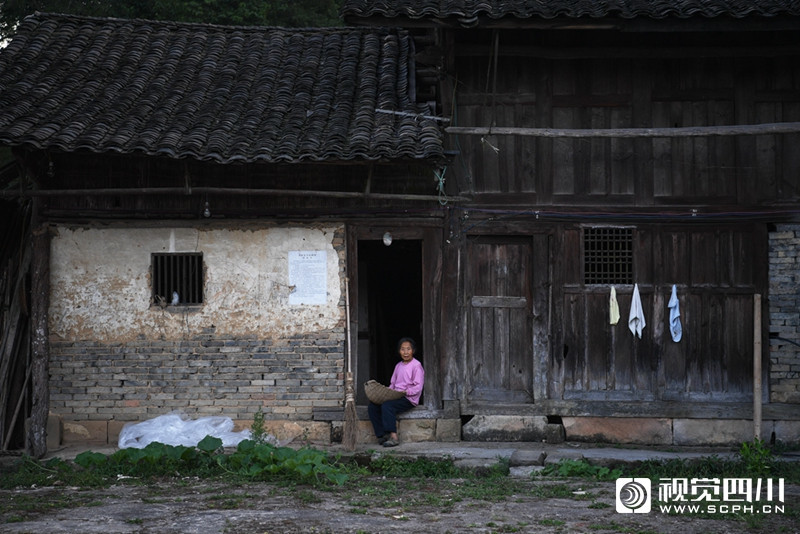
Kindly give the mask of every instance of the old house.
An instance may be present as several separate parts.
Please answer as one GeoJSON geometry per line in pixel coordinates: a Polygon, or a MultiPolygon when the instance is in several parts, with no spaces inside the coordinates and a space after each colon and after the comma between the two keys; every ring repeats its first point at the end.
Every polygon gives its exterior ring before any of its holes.
{"type": "Polygon", "coordinates": [[[4,298],[0,438],[40,451],[46,422],[63,424],[62,440],[114,440],[122,425],[178,409],[193,416],[226,414],[245,426],[260,409],[275,434],[336,441],[341,430],[346,369],[359,385],[368,379],[389,380],[397,337],[417,337],[427,374],[423,403],[401,422],[401,439],[536,440],[583,439],[662,444],[720,444],[753,438],[800,441],[798,204],[800,119],[800,7],[791,1],[721,2],[453,2],[344,0],[343,15],[350,28],[310,30],[242,28],[42,15],[28,17],[0,59],[0,145],[12,148],[21,179],[3,172],[3,201],[18,228],[3,240],[4,298]],[[621,318],[612,322],[612,289],[621,318]]]}
{"type": "Polygon", "coordinates": [[[685,0],[672,2],[508,1],[344,0],[343,13],[348,24],[407,27],[416,37],[418,91],[424,87],[437,113],[447,118],[447,148],[456,153],[444,171],[455,194],[470,198],[451,211],[445,223],[448,245],[443,248],[442,307],[439,353],[443,402],[454,400],[464,421],[464,437],[537,436],[542,425],[563,423],[567,437],[660,443],[719,443],[751,438],[759,431],[763,438],[797,441],[800,436],[797,283],[797,217],[800,164],[795,148],[800,138],[800,4],[790,1],[716,2],[685,0]],[[627,324],[631,308],[642,310],[635,335],[627,324]],[[611,319],[611,290],[623,318],[615,325],[611,319]],[[680,311],[681,336],[670,332],[674,311],[680,311]]]}
{"type": "MultiPolygon", "coordinates": [[[[3,205],[20,206],[18,221],[31,211],[30,246],[15,241],[4,247],[4,293],[9,306],[3,322],[3,421],[6,446],[43,450],[45,425],[49,414],[51,440],[63,425],[63,440],[115,440],[122,425],[179,409],[191,417],[225,415],[247,427],[261,409],[269,430],[282,438],[305,435],[318,440],[331,440],[331,420],[342,422],[346,342],[345,314],[346,246],[366,262],[388,228],[398,241],[373,269],[374,283],[395,300],[421,307],[420,258],[435,255],[410,239],[438,231],[441,198],[434,178],[443,161],[442,132],[414,100],[413,43],[405,30],[373,29],[287,30],[98,19],[38,14],[24,20],[12,42],[0,53],[0,143],[12,149],[22,178],[5,184],[3,205]],[[387,276],[400,267],[417,276],[414,289],[387,276]],[[18,250],[29,250],[22,269],[18,250]]],[[[401,330],[419,336],[420,320],[412,315],[391,318],[398,305],[384,306],[392,325],[384,340],[401,330]]]]}

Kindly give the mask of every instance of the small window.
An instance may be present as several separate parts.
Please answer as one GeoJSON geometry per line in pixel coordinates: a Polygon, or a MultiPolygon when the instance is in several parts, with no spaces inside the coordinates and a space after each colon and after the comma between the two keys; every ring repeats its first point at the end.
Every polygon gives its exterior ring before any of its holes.
{"type": "Polygon", "coordinates": [[[584,228],[584,284],[633,284],[633,228],[598,227],[584,228]]]}
{"type": "Polygon", "coordinates": [[[162,306],[175,305],[197,305],[203,303],[203,260],[202,253],[152,253],[152,298],[154,303],[162,306]]]}

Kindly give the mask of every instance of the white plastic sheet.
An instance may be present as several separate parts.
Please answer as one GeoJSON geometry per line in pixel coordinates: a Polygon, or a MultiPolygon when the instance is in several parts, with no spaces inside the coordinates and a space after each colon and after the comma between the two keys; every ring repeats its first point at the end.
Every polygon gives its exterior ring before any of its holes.
{"type": "Polygon", "coordinates": [[[234,423],[231,418],[219,416],[205,417],[194,420],[189,419],[185,414],[177,413],[171,413],[138,423],[132,423],[125,425],[120,433],[118,444],[119,448],[143,448],[150,443],[155,442],[176,446],[181,445],[189,447],[195,446],[208,435],[222,439],[224,447],[235,447],[242,441],[251,437],[250,429],[237,432],[233,432],[234,423]]]}

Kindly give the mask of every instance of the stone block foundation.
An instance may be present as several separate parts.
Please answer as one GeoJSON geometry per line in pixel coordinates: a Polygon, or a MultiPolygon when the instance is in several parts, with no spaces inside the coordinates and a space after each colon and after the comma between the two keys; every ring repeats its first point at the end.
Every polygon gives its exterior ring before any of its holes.
{"type": "MultiPolygon", "coordinates": [[[[753,424],[750,420],[654,418],[562,417],[563,424],[548,423],[546,417],[498,416],[475,416],[463,426],[460,419],[407,415],[398,417],[398,432],[401,442],[447,442],[470,441],[497,442],[534,441],[552,443],[567,441],[664,446],[735,446],[753,439],[753,424]]],[[[116,445],[119,434],[126,423],[113,420],[103,421],[67,420],[56,414],[51,414],[48,423],[48,449],[54,449],[63,444],[91,443],[116,445]]],[[[265,431],[283,443],[295,443],[328,444],[341,442],[344,428],[344,421],[304,421],[264,420],[265,431]]],[[[769,443],[773,436],[777,441],[790,445],[800,444],[800,421],[778,421],[764,420],[762,424],[762,440],[769,443]]],[[[358,422],[356,442],[362,444],[377,444],[369,419],[361,418],[358,422]]],[[[234,431],[240,431],[251,427],[253,420],[234,420],[234,431]]]]}
{"type": "MultiPolygon", "coordinates": [[[[63,420],[60,416],[51,414],[48,421],[48,429],[54,429],[48,432],[48,449],[54,449],[62,445],[85,443],[86,444],[105,444],[114,445],[118,442],[121,431],[127,423],[118,421],[75,421],[63,420]]],[[[266,420],[263,422],[266,433],[273,436],[281,443],[308,443],[328,444],[342,441],[343,422],[266,420]]],[[[446,419],[409,418],[398,420],[398,433],[401,441],[416,442],[432,441],[443,442],[460,442],[461,431],[460,420],[446,419]]],[[[370,422],[362,419],[358,423],[358,432],[357,443],[377,443],[370,422]]],[[[234,432],[251,428],[253,420],[234,420],[234,432]]]]}
{"type": "MultiPolygon", "coordinates": [[[[734,445],[753,440],[753,422],[749,420],[723,419],[634,418],[570,417],[562,417],[567,441],[652,445],[705,446],[721,446],[734,445]]],[[[800,444],[800,421],[776,421],[766,420],[762,422],[761,439],[768,443],[774,435],[776,440],[788,444],[800,444]]]]}

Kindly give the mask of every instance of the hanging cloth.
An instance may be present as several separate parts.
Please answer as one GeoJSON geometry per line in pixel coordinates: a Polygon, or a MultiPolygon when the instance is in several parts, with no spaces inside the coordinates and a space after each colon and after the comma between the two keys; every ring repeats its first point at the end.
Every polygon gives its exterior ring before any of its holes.
{"type": "Polygon", "coordinates": [[[638,286],[638,284],[635,284],[631,303],[631,308],[628,321],[630,331],[636,336],[640,338],[642,337],[642,332],[646,324],[643,312],[638,286]]]}
{"type": "Polygon", "coordinates": [[[610,325],[616,325],[620,318],[619,308],[616,296],[616,291],[612,285],[609,302],[610,310],[610,325]]]}
{"type": "Polygon", "coordinates": [[[682,327],[680,319],[679,301],[677,295],[677,290],[676,285],[673,284],[671,297],[668,306],[670,313],[670,332],[674,342],[679,342],[682,337],[682,327]]]}

